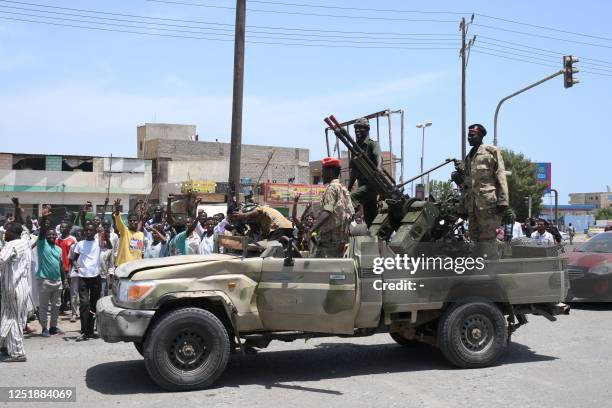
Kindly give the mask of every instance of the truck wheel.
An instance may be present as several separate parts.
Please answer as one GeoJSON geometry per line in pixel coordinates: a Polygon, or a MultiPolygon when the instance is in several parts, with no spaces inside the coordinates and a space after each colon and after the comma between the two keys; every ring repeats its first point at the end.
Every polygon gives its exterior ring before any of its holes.
{"type": "Polygon", "coordinates": [[[170,391],[201,389],[210,386],[223,372],[227,364],[230,352],[230,341],[225,327],[215,315],[203,309],[190,307],[175,310],[162,317],[155,325],[146,339],[144,354],[146,368],[151,378],[161,387],[170,391]]]}
{"type": "Polygon", "coordinates": [[[446,358],[454,365],[461,368],[473,368],[484,367],[492,365],[498,360],[505,350],[507,343],[507,326],[503,315],[497,306],[491,303],[477,302],[459,304],[449,309],[440,320],[438,331],[438,345],[446,358]]]}
{"type": "Polygon", "coordinates": [[[133,343],[136,349],[140,355],[144,357],[144,344],[141,342],[135,342],[133,343]]]}
{"type": "Polygon", "coordinates": [[[395,342],[404,347],[410,348],[424,345],[424,343],[414,340],[408,339],[400,335],[402,334],[395,332],[393,333],[389,333],[391,337],[395,342]]]}

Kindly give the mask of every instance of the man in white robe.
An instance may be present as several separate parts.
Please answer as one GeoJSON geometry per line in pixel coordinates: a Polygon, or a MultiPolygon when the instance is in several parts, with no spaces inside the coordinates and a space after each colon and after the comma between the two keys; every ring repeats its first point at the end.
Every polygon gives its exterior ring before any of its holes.
{"type": "Polygon", "coordinates": [[[0,342],[7,350],[8,357],[4,358],[1,362],[25,362],[26,358],[23,346],[23,330],[26,325],[30,292],[29,277],[32,259],[29,239],[26,234],[22,237],[23,229],[19,223],[11,222],[5,226],[5,244],[0,252],[0,342]]]}

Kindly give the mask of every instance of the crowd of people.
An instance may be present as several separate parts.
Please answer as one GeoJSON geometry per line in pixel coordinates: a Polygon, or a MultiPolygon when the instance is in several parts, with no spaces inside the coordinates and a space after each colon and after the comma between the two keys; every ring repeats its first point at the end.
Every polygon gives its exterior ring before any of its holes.
{"type": "MultiPolygon", "coordinates": [[[[511,239],[514,240],[525,238],[530,238],[539,245],[547,246],[560,245],[563,240],[562,236],[558,228],[554,225],[543,219],[535,219],[531,218],[522,223],[515,221],[512,227],[512,234],[511,239]]],[[[506,232],[504,226],[500,226],[496,229],[497,239],[500,241],[507,241],[506,236],[506,232]]],[[[575,229],[570,222],[568,229],[568,234],[570,238],[572,242],[575,234],[575,229]]]]}
{"type": "MultiPolygon", "coordinates": [[[[92,204],[88,201],[77,214],[67,212],[56,226],[53,222],[53,208],[45,205],[38,219],[26,218],[17,198],[13,198],[14,213],[8,215],[0,224],[0,292],[1,296],[0,351],[6,362],[26,361],[23,345],[23,334],[38,331],[27,321],[38,320],[42,337],[65,334],[59,326],[59,316],[69,314],[71,323],[80,320],[80,341],[95,337],[95,306],[100,297],[107,295],[115,268],[127,262],[145,258],[155,258],[176,255],[208,254],[221,251],[216,237],[226,233],[225,228],[228,224],[228,217],[221,213],[209,217],[202,209],[195,214],[173,216],[171,203],[174,197],[170,194],[166,211],[159,206],[150,207],[140,200],[124,221],[121,211],[121,199],[116,199],[111,217],[105,219],[105,214],[92,214],[92,204]]],[[[269,223],[268,228],[279,228],[275,223],[269,223]]],[[[196,200],[194,208],[200,203],[196,200]]]]}

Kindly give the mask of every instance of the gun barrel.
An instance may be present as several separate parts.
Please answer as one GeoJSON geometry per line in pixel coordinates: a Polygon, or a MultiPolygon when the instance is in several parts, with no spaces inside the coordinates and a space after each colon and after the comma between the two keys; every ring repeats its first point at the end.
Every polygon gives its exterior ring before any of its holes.
{"type": "Polygon", "coordinates": [[[424,176],[452,162],[456,162],[456,159],[452,158],[449,158],[444,162],[422,173],[415,176],[410,179],[399,185],[398,184],[398,188],[400,188],[411,182],[424,176]]]}
{"type": "Polygon", "coordinates": [[[392,177],[386,172],[378,168],[377,164],[373,163],[367,155],[345,129],[340,124],[332,114],[323,121],[332,129],[339,140],[344,144],[354,157],[354,163],[361,173],[367,177],[368,181],[374,184],[379,193],[383,196],[396,198],[402,194],[397,187],[392,177]]]}

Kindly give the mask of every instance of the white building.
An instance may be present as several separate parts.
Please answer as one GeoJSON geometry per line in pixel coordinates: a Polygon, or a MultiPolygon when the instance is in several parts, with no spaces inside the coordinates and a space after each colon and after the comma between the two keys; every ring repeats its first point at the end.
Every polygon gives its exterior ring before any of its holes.
{"type": "Polygon", "coordinates": [[[145,198],[150,194],[152,184],[151,161],[131,158],[117,158],[82,156],[70,156],[10,153],[0,153],[0,216],[12,211],[11,197],[18,197],[27,215],[37,216],[41,211],[43,204],[51,204],[56,210],[53,218],[63,215],[64,211],[77,211],[87,201],[91,201],[97,211],[101,211],[108,192],[111,202],[116,198],[121,198],[125,212],[130,201],[141,197],[145,198]]]}

